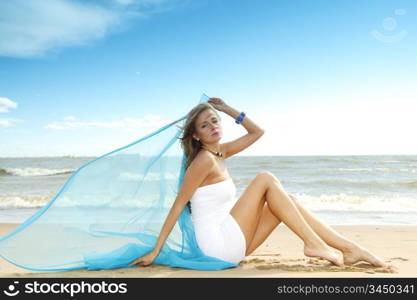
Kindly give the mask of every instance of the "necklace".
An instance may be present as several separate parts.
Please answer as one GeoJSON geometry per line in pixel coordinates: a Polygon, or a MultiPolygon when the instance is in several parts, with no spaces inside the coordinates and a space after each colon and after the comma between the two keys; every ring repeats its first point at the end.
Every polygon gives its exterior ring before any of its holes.
{"type": "Polygon", "coordinates": [[[204,147],[202,147],[202,148],[207,150],[216,155],[217,156],[222,157],[223,155],[223,153],[221,152],[215,152],[211,150],[204,147]]]}

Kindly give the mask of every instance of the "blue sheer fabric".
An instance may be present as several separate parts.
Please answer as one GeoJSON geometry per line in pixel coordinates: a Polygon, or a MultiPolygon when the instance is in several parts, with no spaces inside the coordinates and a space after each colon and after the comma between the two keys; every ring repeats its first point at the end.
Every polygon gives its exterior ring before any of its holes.
{"type": "MultiPolygon", "coordinates": [[[[19,267],[37,271],[61,271],[85,268],[91,270],[143,267],[139,265],[127,265],[152,250],[156,243],[161,229],[172,205],[182,185],[185,169],[185,155],[181,147],[180,134],[185,116],[132,143],[101,156],[82,165],[67,180],[55,197],[24,222],[0,239],[0,254],[2,258],[19,267]]],[[[205,255],[198,246],[188,206],[185,206],[178,220],[153,264],[159,264],[175,267],[200,270],[219,270],[238,266],[236,264],[205,255]]],[[[198,103],[207,102],[209,98],[204,93],[198,103]]]]}

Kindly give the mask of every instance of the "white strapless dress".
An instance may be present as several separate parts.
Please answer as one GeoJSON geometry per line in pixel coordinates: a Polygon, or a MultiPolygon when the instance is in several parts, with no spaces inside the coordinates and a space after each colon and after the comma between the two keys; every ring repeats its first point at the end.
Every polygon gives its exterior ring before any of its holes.
{"type": "Polygon", "coordinates": [[[245,237],[239,225],[230,212],[237,200],[236,193],[236,187],[232,179],[232,178],[216,183],[197,188],[190,200],[191,206],[191,217],[194,227],[198,245],[205,255],[215,257],[230,262],[238,264],[244,259],[246,250],[246,242],[245,237]]]}

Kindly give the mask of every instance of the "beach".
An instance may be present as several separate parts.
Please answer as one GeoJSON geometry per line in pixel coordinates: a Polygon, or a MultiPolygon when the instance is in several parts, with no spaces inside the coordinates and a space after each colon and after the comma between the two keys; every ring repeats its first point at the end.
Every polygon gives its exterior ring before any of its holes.
{"type": "MultiPolygon", "coordinates": [[[[376,268],[364,262],[359,262],[352,266],[338,267],[324,260],[303,256],[303,242],[290,230],[286,226],[281,224],[272,233],[265,242],[235,268],[216,271],[202,271],[178,268],[173,268],[162,265],[152,265],[144,267],[91,271],[83,269],[63,272],[38,272],[22,269],[0,258],[0,277],[14,277],[43,278],[47,277],[60,278],[78,277],[105,278],[173,278],[185,277],[194,278],[198,277],[233,278],[251,278],[273,277],[277,278],[306,277],[314,278],[327,277],[333,278],[340,277],[360,278],[365,277],[417,277],[417,226],[389,225],[331,225],[335,230],[366,248],[389,264],[389,268],[376,268]]],[[[0,224],[0,235],[3,236],[15,228],[19,224],[0,224]]],[[[28,255],[30,255],[30,247],[28,247],[28,255]]]]}
{"type": "MultiPolygon", "coordinates": [[[[0,277],[7,277],[221,277],[411,277],[417,277],[417,205],[415,173],[417,169],[417,156],[309,156],[233,157],[227,162],[239,197],[260,171],[267,170],[273,173],[281,182],[287,192],[294,195],[321,220],[342,234],[366,248],[392,266],[388,268],[375,268],[366,263],[358,263],[353,266],[337,267],[324,260],[304,256],[302,241],[283,223],[277,227],[264,243],[235,268],[216,271],[206,271],[167,267],[163,265],[152,265],[145,267],[93,271],[82,269],[74,271],[41,273],[20,268],[0,258],[0,277]]],[[[4,236],[50,203],[77,170],[94,158],[91,157],[41,157],[37,158],[0,158],[0,237],[4,236]]],[[[64,193],[57,201],[58,205],[49,208],[47,216],[67,222],[73,220],[95,225],[95,218],[110,215],[123,223],[134,218],[141,208],[128,205],[141,204],[130,194],[124,194],[122,203],[117,198],[107,199],[109,185],[100,186],[96,192],[104,207],[110,206],[108,210],[85,210],[82,215],[87,219],[80,220],[80,199],[91,201],[82,195],[64,193]],[[60,210],[61,206],[78,208],[74,210],[60,210]],[[123,204],[119,213],[114,207],[123,204]]],[[[142,171],[130,168],[118,170],[126,176],[122,177],[125,190],[128,186],[135,192],[142,171]]],[[[160,182],[157,177],[147,176],[145,186],[151,188],[160,182]]],[[[47,241],[35,250],[47,253],[51,245],[47,241]]],[[[169,194],[164,201],[173,201],[175,194],[169,194]]],[[[29,255],[36,245],[27,245],[29,255]]],[[[152,197],[151,191],[141,191],[141,193],[152,197]]],[[[161,228],[164,218],[156,218],[161,228]]],[[[177,184],[176,177],[167,177],[173,180],[170,184],[177,184]]],[[[141,220],[131,225],[138,226],[141,220]]],[[[108,172],[115,171],[109,167],[108,172]]],[[[94,245],[96,240],[90,239],[94,245]]],[[[145,198],[140,201],[146,203],[145,198]]]]}

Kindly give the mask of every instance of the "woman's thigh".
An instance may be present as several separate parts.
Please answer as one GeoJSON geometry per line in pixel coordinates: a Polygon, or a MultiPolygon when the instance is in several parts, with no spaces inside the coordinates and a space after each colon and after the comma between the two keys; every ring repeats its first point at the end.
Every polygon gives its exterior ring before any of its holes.
{"type": "Polygon", "coordinates": [[[267,171],[265,172],[260,172],[249,184],[237,201],[229,213],[235,218],[241,229],[244,234],[246,241],[246,246],[247,248],[253,238],[265,203],[265,194],[270,183],[274,179],[274,175],[267,171]]]}

